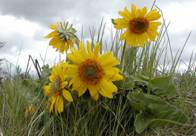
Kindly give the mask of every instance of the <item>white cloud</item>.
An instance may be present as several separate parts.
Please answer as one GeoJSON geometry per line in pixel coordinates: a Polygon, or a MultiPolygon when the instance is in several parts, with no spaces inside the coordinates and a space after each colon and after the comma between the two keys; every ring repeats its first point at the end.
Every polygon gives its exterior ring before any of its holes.
{"type": "MultiPolygon", "coordinates": [[[[0,22],[0,41],[2,41],[6,42],[5,46],[4,47],[0,49],[0,54],[1,54],[0,58],[4,58],[14,65],[19,65],[22,67],[23,71],[26,67],[28,59],[28,55],[32,55],[33,58],[38,60],[42,63],[41,57],[40,56],[44,57],[45,56],[45,52],[47,48],[48,44],[48,40],[44,39],[44,35],[46,35],[50,30],[46,28],[35,22],[32,22],[27,20],[23,18],[17,18],[13,16],[7,16],[9,15],[4,16],[0,15],[0,20],[4,20],[0,22]],[[39,35],[39,38],[36,37],[36,35],[39,35]]],[[[48,54],[46,59],[46,63],[53,64],[55,60],[59,55],[50,47],[48,49],[48,54]]]]}
{"type": "Polygon", "coordinates": [[[28,37],[32,37],[35,34],[36,30],[41,29],[41,27],[37,24],[33,22],[31,22],[22,18],[19,19],[13,16],[7,15],[0,15],[0,20],[3,20],[1,21],[0,22],[0,28],[1,32],[3,32],[5,34],[10,34],[10,32],[14,32],[24,35],[28,37]]]}
{"type": "Polygon", "coordinates": [[[175,33],[184,32],[195,30],[196,22],[196,13],[195,15],[196,10],[195,5],[196,5],[196,1],[188,1],[180,2],[176,1],[172,1],[161,7],[165,16],[166,20],[171,23],[170,29],[171,27],[171,32],[175,33]]]}

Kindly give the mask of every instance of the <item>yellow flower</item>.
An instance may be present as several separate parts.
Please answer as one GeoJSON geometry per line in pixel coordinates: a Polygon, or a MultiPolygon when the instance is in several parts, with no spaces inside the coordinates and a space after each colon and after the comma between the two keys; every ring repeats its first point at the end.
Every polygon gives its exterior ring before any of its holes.
{"type": "Polygon", "coordinates": [[[73,63],[69,65],[69,67],[68,72],[71,78],[70,84],[72,84],[73,90],[77,91],[79,96],[81,96],[88,90],[91,96],[94,100],[98,100],[100,94],[101,95],[105,97],[109,98],[113,98],[113,93],[117,92],[117,88],[113,83],[113,81],[122,80],[123,78],[119,73],[120,70],[117,68],[113,66],[119,65],[119,61],[113,56],[111,52],[107,52],[101,55],[100,52],[100,47],[98,43],[95,46],[93,50],[91,44],[87,42],[87,50],[84,46],[82,42],[80,42],[79,47],[79,49],[72,49],[72,51],[68,56],[69,60],[73,63]]]}
{"type": "Polygon", "coordinates": [[[27,115],[28,114],[32,114],[36,112],[37,108],[32,104],[29,105],[29,106],[25,108],[25,114],[27,115]]]}
{"type": "Polygon", "coordinates": [[[64,108],[64,100],[69,101],[67,102],[72,102],[73,100],[73,99],[69,91],[64,88],[68,86],[68,82],[66,81],[67,75],[67,65],[69,64],[61,62],[53,67],[51,72],[51,76],[49,77],[50,83],[48,85],[44,86],[44,94],[49,97],[49,101],[48,99],[49,105],[49,111],[52,112],[59,113],[63,112],[64,108]]]}
{"type": "Polygon", "coordinates": [[[126,43],[131,46],[140,46],[142,47],[150,40],[154,41],[159,34],[157,31],[158,27],[162,24],[161,23],[156,21],[161,17],[161,16],[157,9],[153,9],[150,11],[145,7],[141,9],[132,4],[132,8],[131,13],[127,8],[127,6],[124,10],[119,12],[119,15],[123,18],[114,19],[113,22],[115,28],[118,29],[126,29],[125,31],[120,37],[121,40],[126,40],[126,43]]]}
{"type": "Polygon", "coordinates": [[[59,22],[56,24],[51,24],[50,27],[53,31],[46,36],[46,38],[51,38],[50,43],[49,41],[49,45],[53,46],[53,48],[57,49],[55,50],[60,52],[63,53],[73,46],[76,39],[77,39],[76,34],[75,36],[76,31],[72,26],[71,24],[69,27],[67,22],[65,23],[59,22]]]}

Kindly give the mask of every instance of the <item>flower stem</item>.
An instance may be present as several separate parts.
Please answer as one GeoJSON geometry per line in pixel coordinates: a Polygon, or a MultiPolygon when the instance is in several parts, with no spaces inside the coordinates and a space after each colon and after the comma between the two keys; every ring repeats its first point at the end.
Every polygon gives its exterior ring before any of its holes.
{"type": "Polygon", "coordinates": [[[123,64],[124,66],[123,61],[125,54],[126,45],[126,41],[125,40],[123,47],[121,58],[120,65],[123,70],[123,64]]]}

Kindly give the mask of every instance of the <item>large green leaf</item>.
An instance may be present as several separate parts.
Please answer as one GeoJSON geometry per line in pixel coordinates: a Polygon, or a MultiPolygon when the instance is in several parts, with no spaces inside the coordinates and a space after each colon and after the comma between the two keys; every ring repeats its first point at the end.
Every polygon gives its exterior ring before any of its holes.
{"type": "Polygon", "coordinates": [[[154,93],[159,96],[164,96],[171,97],[175,95],[176,94],[176,90],[174,84],[173,84],[171,76],[166,76],[162,77],[157,77],[150,80],[149,79],[149,83],[150,87],[154,90],[153,94],[154,93]]]}
{"type": "Polygon", "coordinates": [[[138,75],[136,76],[130,76],[130,77],[134,82],[138,82],[148,85],[149,83],[150,78],[142,75],[138,75]]]}
{"type": "Polygon", "coordinates": [[[136,132],[138,133],[142,133],[152,122],[153,121],[153,117],[151,114],[151,116],[148,114],[144,114],[142,111],[140,114],[139,112],[136,116],[134,124],[136,132]]]}
{"type": "Polygon", "coordinates": [[[151,114],[140,112],[142,113],[138,113],[136,116],[134,124],[136,132],[138,133],[142,133],[145,129],[149,127],[153,127],[160,126],[168,124],[168,125],[171,124],[183,125],[184,121],[183,123],[181,122],[176,121],[168,119],[158,118],[156,118],[151,114]]]}
{"type": "Polygon", "coordinates": [[[125,77],[123,80],[117,81],[116,80],[115,84],[119,89],[126,90],[132,90],[133,89],[135,84],[134,85],[134,80],[133,79],[129,77],[125,77]]]}
{"type": "Polygon", "coordinates": [[[173,105],[172,105],[168,103],[164,100],[159,97],[154,95],[146,94],[140,91],[136,91],[134,92],[130,92],[127,96],[128,100],[129,100],[132,107],[138,114],[136,115],[135,124],[135,128],[138,134],[144,131],[147,127],[160,126],[166,124],[172,124],[170,123],[178,124],[182,124],[186,122],[187,120],[187,118],[181,110],[173,105]]]}

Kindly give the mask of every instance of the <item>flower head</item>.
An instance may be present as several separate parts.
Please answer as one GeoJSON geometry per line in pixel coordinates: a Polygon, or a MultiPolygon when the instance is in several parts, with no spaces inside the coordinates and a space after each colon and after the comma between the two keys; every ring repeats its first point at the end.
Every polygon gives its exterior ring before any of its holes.
{"type": "Polygon", "coordinates": [[[119,61],[113,56],[111,52],[107,52],[103,54],[100,54],[100,47],[98,43],[95,46],[93,50],[92,47],[90,43],[86,43],[88,48],[85,48],[82,42],[80,42],[79,47],[79,49],[72,49],[72,51],[68,56],[69,60],[73,63],[69,65],[69,67],[68,72],[71,78],[70,85],[71,83],[74,91],[75,89],[78,93],[80,97],[81,96],[88,90],[91,96],[94,100],[96,100],[100,97],[98,96],[101,95],[105,97],[111,98],[113,97],[113,93],[117,92],[117,88],[113,83],[113,81],[115,81],[123,79],[123,78],[119,73],[120,70],[114,66],[119,65],[119,61]]]}
{"type": "Polygon", "coordinates": [[[61,63],[56,65],[52,68],[51,75],[49,78],[50,83],[48,85],[44,86],[44,95],[49,97],[48,103],[49,101],[49,111],[52,112],[59,113],[63,112],[64,108],[64,100],[69,101],[67,102],[72,102],[73,100],[73,99],[69,91],[64,88],[68,86],[68,81],[66,81],[67,75],[67,65],[69,64],[65,63],[61,62],[61,63]]]}
{"type": "Polygon", "coordinates": [[[68,26],[70,25],[66,22],[66,23],[59,22],[56,24],[51,24],[50,28],[53,30],[53,31],[46,36],[46,38],[51,38],[50,43],[49,41],[49,45],[53,46],[53,48],[54,48],[58,51],[62,53],[63,53],[73,46],[76,39],[77,39],[76,34],[75,36],[76,30],[71,26],[73,25],[68,26]]]}
{"type": "Polygon", "coordinates": [[[123,18],[114,19],[113,22],[115,28],[118,29],[126,29],[124,33],[121,35],[120,39],[122,40],[126,40],[127,44],[131,46],[140,46],[142,47],[150,40],[154,41],[159,34],[157,31],[158,27],[162,24],[161,23],[156,21],[161,17],[161,16],[157,9],[153,9],[150,11],[148,11],[146,7],[142,8],[139,8],[132,4],[132,9],[130,12],[127,7],[124,10],[119,12],[119,15],[123,18]]]}

